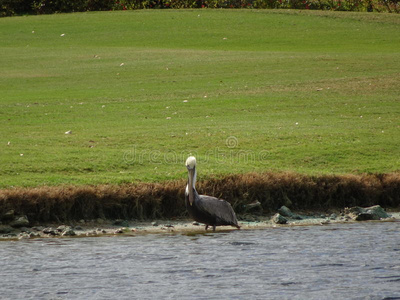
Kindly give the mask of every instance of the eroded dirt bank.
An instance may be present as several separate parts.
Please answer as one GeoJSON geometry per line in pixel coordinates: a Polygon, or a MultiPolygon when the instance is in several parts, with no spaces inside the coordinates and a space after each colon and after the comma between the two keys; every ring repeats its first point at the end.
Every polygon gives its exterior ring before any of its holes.
{"type": "MultiPolygon", "coordinates": [[[[294,210],[326,211],[334,209],[340,210],[346,207],[380,205],[385,208],[400,208],[400,173],[352,175],[330,175],[312,176],[293,173],[271,173],[253,173],[229,175],[199,181],[196,186],[199,193],[213,196],[224,199],[231,203],[238,215],[253,214],[267,215],[273,213],[283,205],[287,206],[294,210]]],[[[186,214],[184,199],[184,188],[186,184],[186,179],[156,183],[142,183],[118,185],[35,187],[37,188],[12,188],[0,190],[0,221],[4,224],[13,220],[6,214],[10,211],[14,211],[13,217],[26,216],[29,221],[33,225],[52,222],[61,223],[70,221],[105,219],[131,219],[146,220],[184,218],[186,214]]]]}
{"type": "MultiPolygon", "coordinates": [[[[184,190],[186,179],[156,183],[141,183],[118,185],[37,187],[33,188],[12,188],[0,190],[0,237],[11,238],[113,234],[145,232],[200,231],[204,229],[187,221],[187,214],[184,202],[184,190]]],[[[241,222],[243,229],[264,227],[336,222],[348,222],[356,219],[351,215],[358,212],[343,211],[347,207],[367,207],[378,205],[392,211],[400,211],[400,172],[385,174],[341,175],[330,175],[312,176],[293,173],[254,173],[230,175],[198,181],[197,188],[199,193],[215,196],[226,200],[231,203],[241,222]],[[285,216],[281,207],[288,207],[299,214],[285,216]],[[274,215],[279,210],[280,216],[274,215]]],[[[360,212],[359,220],[369,220],[368,212],[360,212]]],[[[388,219],[388,217],[380,217],[376,219],[388,219]]]]}

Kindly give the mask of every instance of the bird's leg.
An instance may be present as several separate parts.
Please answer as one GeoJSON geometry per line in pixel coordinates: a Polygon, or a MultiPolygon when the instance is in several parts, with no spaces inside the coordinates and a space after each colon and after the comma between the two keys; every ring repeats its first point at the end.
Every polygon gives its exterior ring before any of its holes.
{"type": "Polygon", "coordinates": [[[205,227],[205,231],[207,231],[209,225],[206,225],[205,227]]]}
{"type": "Polygon", "coordinates": [[[216,230],[216,225],[213,225],[213,232],[217,231],[216,230]]]}

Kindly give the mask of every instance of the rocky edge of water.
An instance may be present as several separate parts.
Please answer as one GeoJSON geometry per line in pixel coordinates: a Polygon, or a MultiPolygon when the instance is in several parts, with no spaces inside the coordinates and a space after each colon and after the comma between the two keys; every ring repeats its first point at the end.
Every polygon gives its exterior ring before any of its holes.
{"type": "MultiPolygon", "coordinates": [[[[185,220],[176,220],[172,221],[160,220],[149,222],[143,222],[132,220],[105,220],[101,219],[93,220],[80,220],[79,222],[68,224],[54,224],[38,225],[32,226],[27,216],[23,215],[18,215],[12,210],[11,210],[0,216],[0,239],[6,240],[11,239],[47,238],[50,237],[76,237],[109,235],[151,233],[174,232],[205,232],[202,224],[185,220]]],[[[400,220],[400,213],[396,213],[388,214],[380,205],[369,207],[357,207],[345,208],[341,213],[321,214],[299,214],[292,212],[288,207],[282,206],[273,217],[267,217],[260,215],[260,212],[254,211],[239,217],[242,229],[251,229],[281,226],[312,225],[323,225],[331,223],[368,221],[372,220],[379,221],[396,221],[400,220]]],[[[230,227],[217,227],[217,230],[236,230],[230,227]]],[[[254,205],[255,209],[259,206],[254,205]]]]}

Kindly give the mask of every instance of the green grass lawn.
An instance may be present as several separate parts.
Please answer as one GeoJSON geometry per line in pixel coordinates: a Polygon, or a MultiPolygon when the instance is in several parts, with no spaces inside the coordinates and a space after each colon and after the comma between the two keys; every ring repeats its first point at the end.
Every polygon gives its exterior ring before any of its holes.
{"type": "Polygon", "coordinates": [[[186,177],[184,162],[190,152],[198,157],[200,177],[231,173],[289,170],[307,174],[387,172],[400,170],[400,15],[360,13],[248,10],[144,10],[136,11],[86,13],[0,18],[0,187],[69,184],[88,184],[167,180],[186,177]]]}

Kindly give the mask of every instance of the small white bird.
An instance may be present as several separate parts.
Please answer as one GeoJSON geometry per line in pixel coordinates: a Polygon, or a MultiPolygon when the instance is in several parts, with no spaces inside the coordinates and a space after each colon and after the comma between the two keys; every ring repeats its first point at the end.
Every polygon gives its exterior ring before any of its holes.
{"type": "Polygon", "coordinates": [[[70,130],[68,131],[66,131],[65,134],[72,134],[72,131],[70,130]]]}

